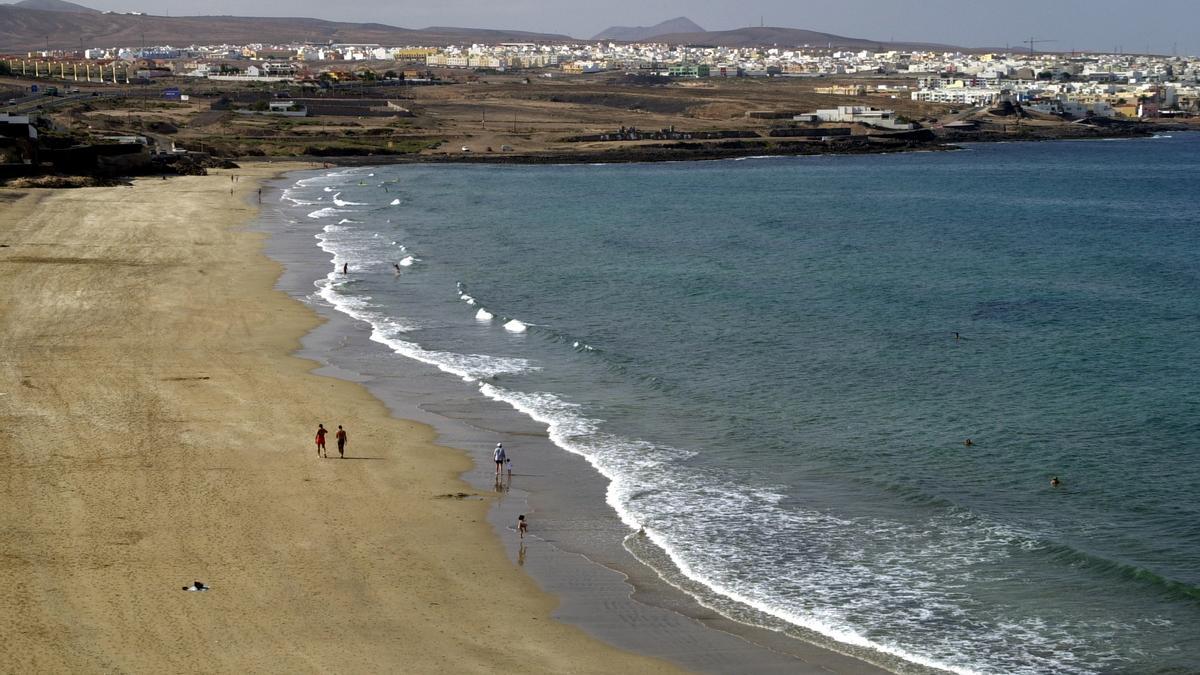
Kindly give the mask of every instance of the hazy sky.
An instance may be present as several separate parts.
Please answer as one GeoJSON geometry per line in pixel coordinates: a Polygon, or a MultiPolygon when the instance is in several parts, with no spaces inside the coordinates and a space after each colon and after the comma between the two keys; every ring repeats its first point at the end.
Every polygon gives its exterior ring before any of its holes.
{"type": "Polygon", "coordinates": [[[271,16],[305,16],[344,21],[371,21],[409,28],[420,28],[433,25],[515,29],[589,37],[612,25],[651,25],[676,16],[686,16],[710,31],[758,25],[761,17],[766,25],[808,29],[865,39],[921,41],[984,47],[1014,45],[1031,37],[1057,40],[1041,45],[1041,49],[1142,52],[1200,54],[1200,0],[1158,0],[1143,3],[1126,0],[848,0],[841,2],[824,0],[603,0],[594,2],[534,0],[440,0],[431,3],[408,0],[355,0],[351,2],[330,2],[322,0],[154,0],[76,0],[101,10],[140,10],[149,13],[179,15],[220,14],[271,16]]]}

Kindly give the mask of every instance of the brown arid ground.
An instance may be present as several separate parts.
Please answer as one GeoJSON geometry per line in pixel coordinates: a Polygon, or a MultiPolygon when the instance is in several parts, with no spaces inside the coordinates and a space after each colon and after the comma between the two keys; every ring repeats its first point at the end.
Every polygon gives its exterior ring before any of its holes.
{"type": "Polygon", "coordinates": [[[238,183],[224,175],[136,181],[133,187],[0,191],[0,414],[5,432],[0,489],[0,616],[6,617],[0,672],[281,672],[546,672],[670,672],[670,665],[615,650],[549,618],[556,603],[509,561],[484,519],[489,502],[456,477],[470,464],[464,454],[434,445],[430,428],[393,418],[357,384],[312,375],[313,364],[289,355],[318,320],[312,311],[271,288],[280,268],[261,254],[261,237],[241,228],[254,214],[255,181],[281,168],[261,165],[237,170],[238,183]],[[312,437],[318,423],[348,427],[350,459],[318,459],[312,437]],[[194,579],[211,585],[209,593],[182,592],[194,579]]]}
{"type": "Polygon", "coordinates": [[[949,110],[946,106],[913,103],[904,90],[874,91],[876,85],[901,86],[914,81],[867,80],[871,94],[849,97],[815,93],[815,88],[832,85],[833,80],[812,78],[721,78],[654,83],[635,81],[618,74],[543,77],[512,74],[471,75],[461,70],[440,73],[448,85],[353,88],[322,94],[327,97],[389,99],[409,109],[414,117],[329,116],[290,118],[240,115],[208,108],[223,95],[237,97],[253,91],[265,97],[275,93],[298,99],[307,96],[296,83],[252,86],[177,77],[141,87],[82,86],[83,93],[131,94],[120,98],[85,98],[52,111],[56,122],[73,133],[140,133],[169,145],[172,140],[183,147],[218,151],[223,156],[241,157],[263,153],[270,156],[305,155],[315,148],[356,149],[446,156],[502,152],[502,146],[510,146],[512,155],[549,152],[566,154],[629,147],[629,143],[566,143],[568,136],[612,132],[623,126],[647,130],[674,128],[681,131],[750,130],[765,134],[772,128],[789,124],[789,120],[750,119],[746,112],[766,110],[799,112],[850,104],[891,108],[913,119],[933,119],[949,110]],[[192,95],[189,102],[162,101],[158,94],[165,86],[177,86],[192,95]]]}
{"type": "MultiPolygon", "coordinates": [[[[1030,140],[1148,134],[1153,128],[1090,128],[1048,115],[1028,115],[1018,124],[1016,118],[992,115],[986,110],[911,101],[910,90],[918,84],[913,77],[847,76],[812,78],[720,78],[677,80],[629,77],[618,73],[543,77],[536,73],[473,74],[459,69],[437,72],[443,84],[428,86],[349,86],[317,93],[296,83],[249,84],[170,77],[144,86],[81,85],[82,96],[71,100],[48,100],[46,111],[62,131],[73,135],[136,134],[150,137],[161,147],[177,146],[227,157],[322,157],[334,161],[497,161],[694,159],[698,148],[732,155],[862,151],[862,147],[767,136],[772,129],[795,126],[789,115],[848,104],[890,109],[951,142],[978,140],[1030,140]],[[290,118],[236,114],[222,107],[222,96],[234,100],[235,107],[293,98],[299,103],[372,100],[377,108],[387,100],[408,109],[413,116],[330,115],[290,118]],[[690,151],[669,140],[566,142],[568,137],[616,132],[621,126],[650,131],[672,128],[680,132],[753,131],[760,137],[737,141],[695,140],[690,151]],[[855,96],[818,93],[818,89],[847,84],[860,85],[865,93],[855,96]],[[979,123],[977,130],[942,133],[941,124],[968,119],[979,123]],[[162,101],[161,89],[175,85],[191,97],[187,102],[162,101]],[[774,119],[747,116],[750,111],[771,111],[781,115],[774,119]]],[[[860,125],[850,125],[856,137],[879,132],[860,125]]],[[[841,123],[818,125],[799,123],[803,127],[846,127],[841,123]]],[[[925,149],[938,141],[917,142],[913,149],[925,149]]],[[[29,84],[10,78],[0,84],[29,84]]]]}

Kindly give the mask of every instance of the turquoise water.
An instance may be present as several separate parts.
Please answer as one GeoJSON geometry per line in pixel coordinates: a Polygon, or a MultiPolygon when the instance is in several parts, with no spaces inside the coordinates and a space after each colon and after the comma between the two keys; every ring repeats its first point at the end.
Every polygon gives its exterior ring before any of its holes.
{"type": "Polygon", "coordinates": [[[284,194],[296,226],[313,227],[333,262],[355,272],[316,279],[318,296],[370,325],[395,358],[418,358],[545,423],[559,447],[585,456],[609,482],[608,501],[633,531],[641,527],[679,570],[715,593],[785,622],[923,664],[964,672],[1200,672],[1200,419],[1200,224],[1195,207],[1200,171],[1200,136],[1183,134],[1146,140],[979,145],[961,152],[858,157],[812,157],[678,164],[540,167],[410,166],[339,170],[306,175],[284,194]]]}

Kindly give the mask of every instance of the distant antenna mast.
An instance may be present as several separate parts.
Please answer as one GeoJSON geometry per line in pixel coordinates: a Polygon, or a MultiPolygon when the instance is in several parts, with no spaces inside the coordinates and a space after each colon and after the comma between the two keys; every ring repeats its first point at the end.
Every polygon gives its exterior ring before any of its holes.
{"type": "Polygon", "coordinates": [[[760,28],[765,26],[764,17],[763,15],[760,15],[760,28]]]}

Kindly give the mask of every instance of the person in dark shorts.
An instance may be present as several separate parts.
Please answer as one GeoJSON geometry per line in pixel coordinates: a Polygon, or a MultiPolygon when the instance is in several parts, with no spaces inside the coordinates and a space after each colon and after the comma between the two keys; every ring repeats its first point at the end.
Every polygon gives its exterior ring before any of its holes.
{"type": "Polygon", "coordinates": [[[500,476],[506,457],[505,451],[501,443],[497,443],[493,453],[493,456],[495,464],[495,473],[498,478],[500,476]]]}
{"type": "Polygon", "coordinates": [[[338,425],[338,429],[335,435],[338,450],[340,458],[344,458],[344,449],[347,442],[347,436],[346,432],[341,425],[338,425]]]}
{"type": "Polygon", "coordinates": [[[323,426],[323,424],[319,424],[316,434],[316,439],[317,453],[319,457],[323,456],[327,457],[325,439],[327,431],[323,426]]]}

